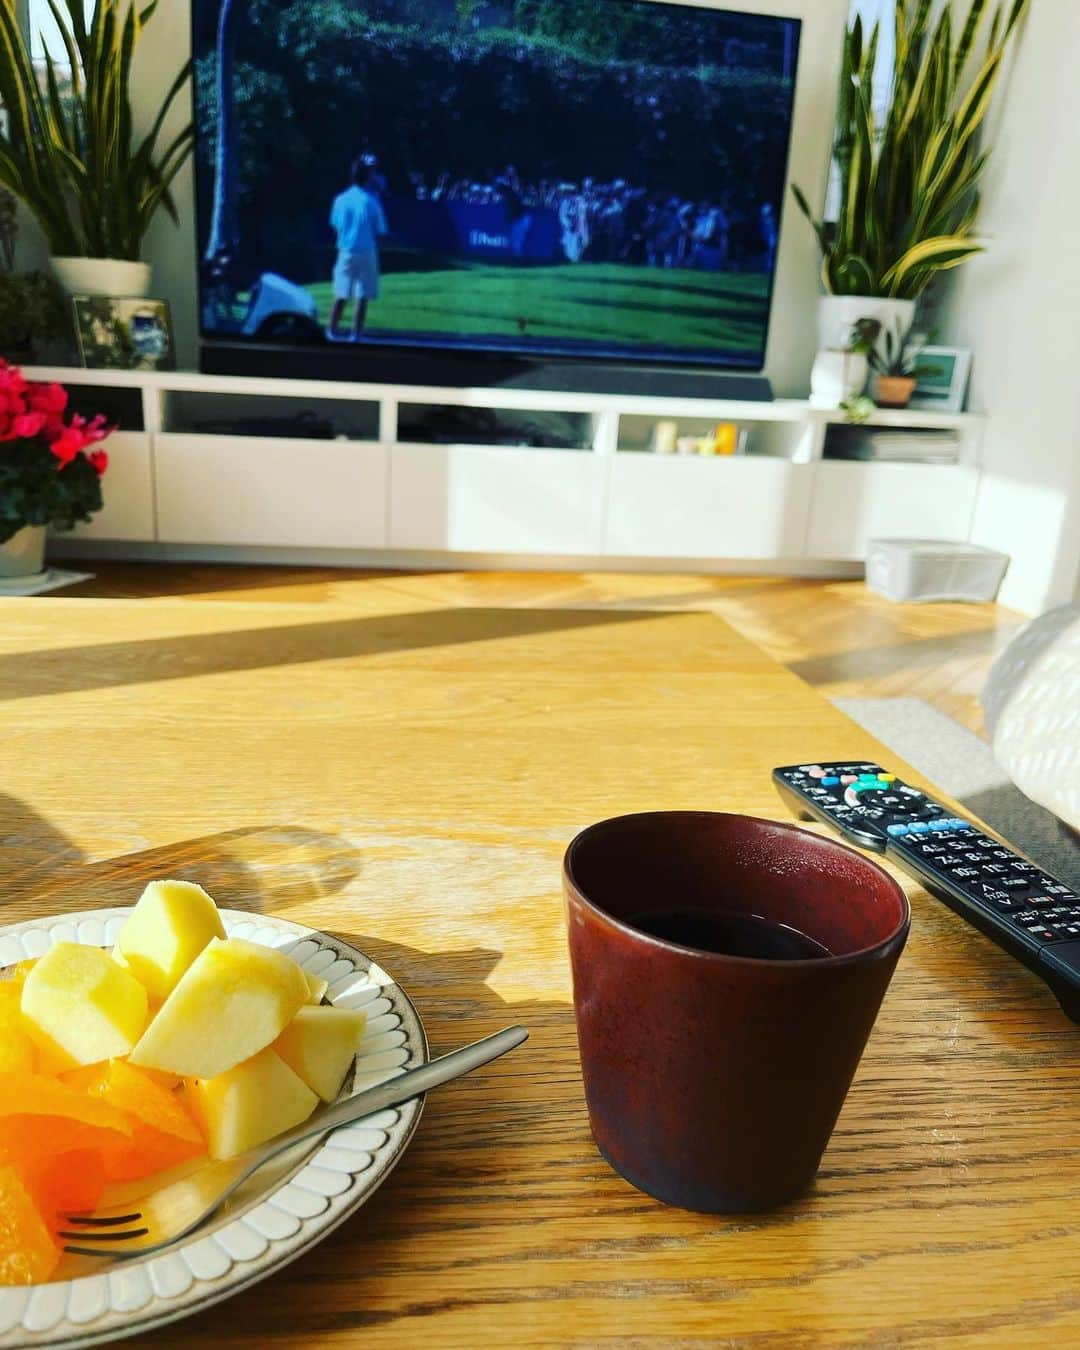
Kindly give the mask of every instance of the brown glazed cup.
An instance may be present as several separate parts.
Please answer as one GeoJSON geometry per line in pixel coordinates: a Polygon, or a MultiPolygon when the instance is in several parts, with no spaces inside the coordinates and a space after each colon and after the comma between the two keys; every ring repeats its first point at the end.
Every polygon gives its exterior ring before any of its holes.
{"type": "Polygon", "coordinates": [[[594,1137],[603,1156],[634,1186],[672,1205],[715,1214],[762,1210],[794,1198],[812,1182],[910,928],[910,910],[903,890],[882,868],[845,846],[788,824],[730,814],[674,811],[621,816],[588,827],[572,841],[563,860],[576,1019],[586,1098],[594,1137]],[[768,960],[703,952],[646,934],[626,920],[636,914],[686,908],[753,914],[794,927],[825,946],[832,955],[803,960],[768,960]]]}

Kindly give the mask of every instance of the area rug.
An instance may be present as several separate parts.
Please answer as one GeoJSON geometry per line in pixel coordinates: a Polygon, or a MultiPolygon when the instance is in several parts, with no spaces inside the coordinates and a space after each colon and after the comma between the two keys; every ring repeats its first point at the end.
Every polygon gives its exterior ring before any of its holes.
{"type": "Polygon", "coordinates": [[[986,742],[922,700],[910,698],[838,698],[831,700],[841,710],[990,826],[1022,853],[1071,886],[1080,888],[1080,845],[1050,812],[1030,801],[1009,782],[986,742]]]}

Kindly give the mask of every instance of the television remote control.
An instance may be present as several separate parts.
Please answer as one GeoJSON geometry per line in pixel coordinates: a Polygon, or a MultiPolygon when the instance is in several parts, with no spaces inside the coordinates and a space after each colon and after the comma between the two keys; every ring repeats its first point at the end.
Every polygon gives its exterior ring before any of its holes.
{"type": "Polygon", "coordinates": [[[1080,898],[1075,891],[916,788],[906,784],[876,763],[808,763],[774,769],[772,778],[783,800],[799,818],[818,820],[836,829],[847,842],[886,854],[930,891],[1042,978],[1056,995],[1066,1015],[1080,1023],[1080,898]]]}

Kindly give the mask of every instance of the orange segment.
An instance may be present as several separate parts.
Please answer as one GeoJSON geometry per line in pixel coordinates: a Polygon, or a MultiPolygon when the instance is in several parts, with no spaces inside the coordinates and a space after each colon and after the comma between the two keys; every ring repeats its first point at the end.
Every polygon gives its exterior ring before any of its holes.
{"type": "Polygon", "coordinates": [[[122,1060],[111,1060],[108,1066],[106,1086],[97,1094],[111,1106],[129,1113],[144,1124],[161,1132],[202,1147],[203,1139],[197,1125],[174,1094],[152,1078],[146,1071],[132,1067],[122,1060]]]}
{"type": "Polygon", "coordinates": [[[47,1282],[59,1262],[60,1252],[36,1207],[27,1188],[11,1166],[0,1166],[0,1285],[29,1285],[47,1282]]]}
{"type": "Polygon", "coordinates": [[[101,1150],[108,1180],[135,1180],[200,1155],[206,1150],[201,1132],[176,1096],[144,1073],[119,1059],[108,1064],[66,1075],[66,1081],[79,1080],[89,1094],[126,1113],[134,1126],[131,1140],[113,1142],[101,1150]]]}
{"type": "Polygon", "coordinates": [[[26,1165],[23,1175],[44,1220],[51,1226],[59,1226],[58,1221],[62,1216],[93,1211],[99,1203],[105,1186],[105,1168],[100,1149],[76,1151],[40,1158],[26,1165]]]}
{"type": "Polygon", "coordinates": [[[21,985],[10,981],[0,982],[0,1073],[31,1073],[35,1070],[36,1058],[33,1044],[22,1023],[19,1004],[21,985]]]}
{"type": "Polygon", "coordinates": [[[131,1138],[133,1126],[125,1114],[103,1101],[77,1091],[69,1085],[36,1074],[0,1073],[0,1147],[12,1157],[24,1162],[52,1154],[120,1144],[131,1138]]]}

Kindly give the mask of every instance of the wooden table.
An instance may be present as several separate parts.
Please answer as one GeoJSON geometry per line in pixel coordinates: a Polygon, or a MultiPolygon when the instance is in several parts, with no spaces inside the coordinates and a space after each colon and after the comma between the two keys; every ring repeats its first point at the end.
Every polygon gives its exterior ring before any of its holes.
{"type": "Polygon", "coordinates": [[[597,1155],[588,1130],[575,1047],[559,881],[560,854],[580,826],[611,813],[662,807],[708,807],[784,817],[768,779],[773,764],[831,755],[896,760],[810,689],[712,616],[619,611],[438,609],[390,586],[367,606],[76,600],[0,601],[0,733],[4,750],[0,823],[4,920],[134,900],[149,877],[187,875],[204,882],[223,904],[273,912],[341,934],[375,956],[416,997],[436,1053],[517,1020],[531,1027],[529,1045],[487,1071],[432,1095],[417,1138],[392,1179],[357,1216],[283,1274],[188,1322],[137,1341],[144,1346],[377,1347],[936,1344],[982,1346],[1080,1343],[1080,1036],[1040,983],[930,897],[915,889],[913,934],[811,1195],[776,1214],[725,1219],[670,1210],[628,1187],[597,1155]]]}

